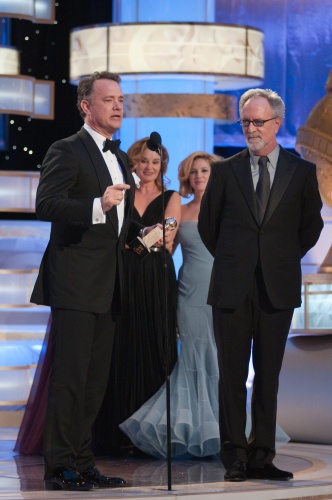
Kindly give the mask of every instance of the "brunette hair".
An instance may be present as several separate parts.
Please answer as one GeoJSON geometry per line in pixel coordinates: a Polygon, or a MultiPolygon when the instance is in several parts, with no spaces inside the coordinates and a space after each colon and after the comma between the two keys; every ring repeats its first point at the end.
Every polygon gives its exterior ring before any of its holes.
{"type": "Polygon", "coordinates": [[[82,109],[81,104],[82,100],[86,100],[90,102],[93,91],[93,85],[96,80],[104,79],[111,80],[115,81],[117,83],[121,83],[121,79],[118,74],[105,71],[100,72],[96,71],[92,75],[82,78],[79,82],[77,90],[77,107],[79,111],[82,118],[84,119],[86,115],[82,109]]]}

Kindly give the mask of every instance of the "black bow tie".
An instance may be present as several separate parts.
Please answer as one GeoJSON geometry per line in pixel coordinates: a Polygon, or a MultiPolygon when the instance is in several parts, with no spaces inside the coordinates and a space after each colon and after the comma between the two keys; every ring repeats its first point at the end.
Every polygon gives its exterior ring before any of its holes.
{"type": "Polygon", "coordinates": [[[121,142],[119,139],[115,140],[111,140],[106,138],[105,143],[103,148],[103,152],[105,152],[109,150],[113,153],[115,153],[119,147],[121,142]]]}

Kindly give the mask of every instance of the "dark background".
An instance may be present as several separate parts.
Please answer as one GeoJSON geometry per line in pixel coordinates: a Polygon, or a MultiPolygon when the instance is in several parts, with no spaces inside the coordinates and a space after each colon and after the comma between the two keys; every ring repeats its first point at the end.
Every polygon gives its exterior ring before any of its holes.
{"type": "Polygon", "coordinates": [[[70,31],[74,28],[86,25],[112,22],[112,2],[108,0],[64,0],[56,4],[56,21],[55,25],[45,24],[35,24],[30,21],[15,19],[11,19],[11,37],[10,44],[20,50],[21,75],[28,75],[43,80],[47,79],[55,81],[55,120],[32,119],[26,116],[12,115],[7,116],[5,120],[8,128],[6,151],[0,151],[0,170],[25,170],[34,171],[39,168],[47,150],[51,143],[60,138],[68,136],[76,132],[83,125],[76,106],[76,92],[77,88],[69,83],[69,41],[70,31]],[[34,153],[29,155],[29,150],[34,153]]]}

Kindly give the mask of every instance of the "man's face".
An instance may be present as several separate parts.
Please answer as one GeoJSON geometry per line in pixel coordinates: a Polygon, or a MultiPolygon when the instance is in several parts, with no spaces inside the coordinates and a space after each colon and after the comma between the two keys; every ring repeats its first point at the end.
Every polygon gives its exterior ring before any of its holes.
{"type": "Polygon", "coordinates": [[[277,145],[276,135],[282,123],[282,118],[274,118],[273,110],[265,97],[251,97],[244,105],[242,109],[241,116],[241,120],[269,120],[262,125],[264,126],[258,127],[251,123],[247,126],[242,126],[244,135],[248,148],[256,155],[266,155],[273,151],[277,145]]]}
{"type": "Polygon", "coordinates": [[[120,85],[115,81],[107,79],[101,79],[95,81],[93,85],[93,91],[89,100],[83,100],[81,103],[82,108],[86,114],[85,122],[98,132],[106,137],[110,137],[121,127],[123,116],[123,96],[120,85]]]}

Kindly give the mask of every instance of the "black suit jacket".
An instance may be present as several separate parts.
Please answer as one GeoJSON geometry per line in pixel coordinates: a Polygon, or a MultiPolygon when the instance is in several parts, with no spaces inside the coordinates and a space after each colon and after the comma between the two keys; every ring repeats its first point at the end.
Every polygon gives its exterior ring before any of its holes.
{"type": "Polygon", "coordinates": [[[199,218],[198,227],[202,240],[215,259],[212,272],[208,298],[208,304],[222,308],[236,308],[243,302],[249,291],[258,261],[260,261],[266,288],[271,304],[278,309],[299,307],[301,303],[301,259],[309,249],[315,245],[324,226],[320,213],[322,205],[317,182],[315,165],[304,160],[280,148],[280,152],[269,200],[264,219],[260,227],[258,218],[257,207],[250,165],[250,157],[248,149],[226,160],[214,164],[206,191],[203,197],[199,218]]]}
{"type": "Polygon", "coordinates": [[[126,154],[119,150],[117,157],[123,172],[124,181],[132,187],[126,191],[124,223],[119,236],[116,207],[107,212],[106,224],[92,224],[92,212],[94,199],[102,196],[107,186],[112,185],[112,180],[102,155],[95,142],[83,127],[77,134],[54,143],[47,152],[41,170],[41,175],[36,197],[36,214],[39,220],[52,222],[50,240],[42,260],[38,277],[31,298],[32,303],[49,305],[54,307],[101,313],[109,311],[116,285],[121,284],[123,263],[122,254],[128,231],[131,231],[130,239],[136,236],[140,226],[130,221],[133,208],[135,187],[128,163],[126,154]]]}

